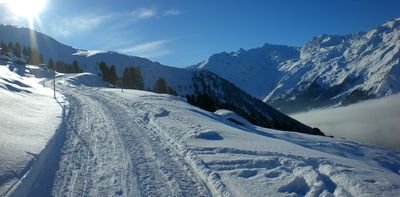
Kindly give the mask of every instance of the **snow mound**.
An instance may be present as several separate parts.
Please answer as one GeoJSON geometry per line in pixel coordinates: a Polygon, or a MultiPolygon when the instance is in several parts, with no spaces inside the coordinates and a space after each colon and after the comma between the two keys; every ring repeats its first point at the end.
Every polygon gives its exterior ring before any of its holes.
{"type": "Polygon", "coordinates": [[[97,75],[90,73],[79,73],[81,74],[72,75],[65,78],[65,83],[72,86],[78,86],[97,87],[107,87],[107,84],[97,75]]]}
{"type": "Polygon", "coordinates": [[[204,131],[206,132],[196,133],[194,136],[194,138],[196,138],[208,140],[220,140],[224,139],[216,132],[214,131],[204,131]]]}
{"type": "Polygon", "coordinates": [[[214,113],[229,121],[230,121],[238,125],[248,127],[253,127],[253,125],[245,119],[244,118],[229,110],[224,109],[220,109],[214,112],[214,113]]]}

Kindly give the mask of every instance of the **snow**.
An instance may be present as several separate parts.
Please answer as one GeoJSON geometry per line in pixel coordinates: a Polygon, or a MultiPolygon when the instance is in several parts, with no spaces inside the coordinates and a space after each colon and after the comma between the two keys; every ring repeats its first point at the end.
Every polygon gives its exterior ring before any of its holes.
{"type": "Polygon", "coordinates": [[[229,121],[233,122],[239,125],[247,127],[252,127],[253,125],[245,119],[242,117],[229,110],[221,109],[218,110],[214,112],[214,113],[219,115],[225,119],[229,121]]]}
{"type": "MultiPolygon", "coordinates": [[[[0,132],[0,195],[2,196],[15,189],[21,179],[32,166],[34,161],[37,160],[38,156],[49,142],[60,124],[61,109],[59,105],[53,98],[53,92],[41,84],[42,77],[50,75],[50,73],[42,70],[34,66],[24,66],[11,63],[1,62],[0,69],[0,123],[1,127],[0,132]]],[[[62,98],[58,98],[59,102],[62,102],[62,98]]]]}
{"type": "Polygon", "coordinates": [[[71,86],[79,86],[98,87],[107,87],[107,85],[99,76],[92,73],[79,73],[81,74],[76,74],[68,75],[63,78],[63,81],[58,81],[59,84],[71,86]]]}
{"type": "Polygon", "coordinates": [[[106,51],[96,50],[77,50],[77,52],[71,55],[80,56],[85,56],[89,57],[100,53],[104,53],[106,51]]]}
{"type": "Polygon", "coordinates": [[[359,196],[373,196],[380,195],[389,196],[397,194],[400,188],[399,181],[400,159],[398,153],[385,150],[376,147],[343,140],[285,132],[257,127],[243,127],[232,122],[226,121],[225,117],[204,111],[191,106],[181,100],[171,96],[166,96],[136,91],[128,91],[122,94],[115,90],[99,90],[98,95],[103,91],[112,98],[124,105],[126,110],[133,109],[128,112],[141,119],[138,123],[140,127],[149,128],[149,130],[162,137],[191,163],[191,165],[215,195],[228,196],[273,196],[300,195],[316,196],[332,194],[336,196],[350,195],[359,196]],[[210,137],[198,137],[205,134],[210,137]]]}
{"type": "MultiPolygon", "coordinates": [[[[68,115],[64,116],[65,138],[54,137],[60,141],[55,144],[64,144],[63,148],[52,153],[58,156],[52,158],[56,172],[46,175],[45,165],[31,170],[13,194],[19,196],[23,194],[33,196],[45,193],[50,193],[55,196],[216,196],[396,196],[400,188],[400,160],[399,153],[373,146],[340,139],[267,129],[252,125],[239,116],[228,110],[221,110],[211,113],[188,104],[184,98],[135,90],[125,90],[122,94],[120,90],[100,87],[98,76],[85,73],[76,75],[60,75],[57,79],[58,89],[68,100],[68,115]],[[45,183],[30,187],[35,180],[45,183]]],[[[39,100],[35,97],[28,102],[31,108],[32,103],[49,105],[49,101],[39,100]]],[[[59,125],[57,117],[49,117],[52,125],[59,125]]],[[[25,152],[16,152],[13,156],[25,155],[25,152]]],[[[46,131],[54,134],[55,127],[46,131]]],[[[12,112],[17,109],[13,108],[5,111],[12,112]]],[[[1,184],[2,188],[8,185],[1,184]]],[[[48,91],[47,98],[51,95],[48,91]]]]}

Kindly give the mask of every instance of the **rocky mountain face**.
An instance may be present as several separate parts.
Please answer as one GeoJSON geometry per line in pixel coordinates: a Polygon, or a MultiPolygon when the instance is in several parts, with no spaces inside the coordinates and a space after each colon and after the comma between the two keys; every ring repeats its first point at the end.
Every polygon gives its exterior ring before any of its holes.
{"type": "Polygon", "coordinates": [[[395,94],[400,91],[400,18],[397,18],[367,32],[342,36],[338,35],[322,35],[315,37],[302,48],[267,44],[262,47],[246,50],[242,49],[236,52],[215,54],[208,59],[198,64],[196,69],[211,71],[231,82],[246,92],[285,112],[296,112],[321,107],[351,104],[358,101],[395,94]]]}

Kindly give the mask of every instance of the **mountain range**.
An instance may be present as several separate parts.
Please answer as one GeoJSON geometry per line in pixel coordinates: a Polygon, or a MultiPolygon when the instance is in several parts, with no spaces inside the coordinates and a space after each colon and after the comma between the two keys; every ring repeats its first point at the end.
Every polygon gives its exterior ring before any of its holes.
{"type": "Polygon", "coordinates": [[[251,95],[256,97],[284,112],[290,113],[308,110],[321,107],[347,105],[362,100],[395,94],[400,91],[400,17],[366,32],[347,35],[322,35],[314,37],[304,47],[296,47],[267,44],[261,47],[247,50],[241,49],[231,53],[224,52],[213,55],[190,69],[207,70],[221,76],[251,95]]]}
{"type": "Polygon", "coordinates": [[[138,67],[143,75],[145,89],[151,89],[159,78],[163,78],[179,95],[187,97],[192,103],[209,110],[215,110],[222,107],[232,110],[256,124],[272,128],[287,130],[296,130],[308,133],[321,133],[292,119],[269,106],[270,105],[286,113],[290,113],[308,110],[321,107],[345,105],[362,100],[395,94],[400,91],[400,17],[366,32],[347,35],[322,35],[315,37],[303,47],[297,47],[267,44],[261,47],[247,50],[243,49],[229,53],[225,52],[213,55],[199,64],[186,68],[178,68],[164,65],[144,58],[106,51],[90,51],[67,46],[44,34],[30,29],[6,25],[0,25],[0,40],[5,43],[12,42],[18,42],[21,46],[37,48],[43,56],[44,63],[51,59],[70,63],[74,60],[78,61],[84,71],[99,74],[99,62],[105,62],[109,65],[116,65],[117,75],[121,75],[123,69],[127,67],[138,67]]]}

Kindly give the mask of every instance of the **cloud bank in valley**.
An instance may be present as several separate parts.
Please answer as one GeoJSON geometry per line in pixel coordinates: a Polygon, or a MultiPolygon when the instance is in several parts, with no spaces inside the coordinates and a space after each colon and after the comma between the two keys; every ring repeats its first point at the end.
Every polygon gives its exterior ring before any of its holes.
{"type": "Polygon", "coordinates": [[[388,97],[363,102],[348,106],[331,109],[321,109],[308,112],[290,115],[294,118],[311,126],[320,128],[325,134],[345,138],[378,145],[386,147],[400,151],[400,95],[396,95],[388,97]]]}

